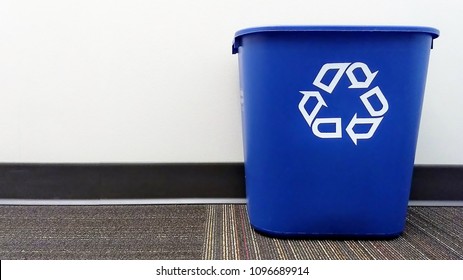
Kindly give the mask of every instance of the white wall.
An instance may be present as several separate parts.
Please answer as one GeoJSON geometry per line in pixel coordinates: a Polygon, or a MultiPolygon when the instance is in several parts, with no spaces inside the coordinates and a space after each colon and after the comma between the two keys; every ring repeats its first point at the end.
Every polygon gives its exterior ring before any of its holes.
{"type": "Polygon", "coordinates": [[[427,164],[463,164],[463,92],[461,88],[463,57],[463,9],[459,1],[426,1],[422,0],[380,1],[365,0],[335,1],[236,0],[232,1],[199,0],[0,0],[0,162],[242,162],[237,57],[231,55],[231,44],[234,32],[243,27],[282,24],[362,24],[425,25],[440,28],[441,34],[432,53],[416,163],[427,164]]]}

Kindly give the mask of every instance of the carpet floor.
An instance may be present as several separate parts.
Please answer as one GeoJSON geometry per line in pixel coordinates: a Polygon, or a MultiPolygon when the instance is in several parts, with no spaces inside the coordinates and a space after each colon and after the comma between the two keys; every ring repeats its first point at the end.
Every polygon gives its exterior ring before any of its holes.
{"type": "Polygon", "coordinates": [[[405,232],[398,238],[390,240],[335,240],[313,239],[277,239],[261,235],[252,230],[248,222],[246,206],[237,204],[225,204],[221,205],[158,205],[136,206],[0,206],[0,259],[198,259],[324,259],[463,259],[463,207],[409,207],[405,232]]]}

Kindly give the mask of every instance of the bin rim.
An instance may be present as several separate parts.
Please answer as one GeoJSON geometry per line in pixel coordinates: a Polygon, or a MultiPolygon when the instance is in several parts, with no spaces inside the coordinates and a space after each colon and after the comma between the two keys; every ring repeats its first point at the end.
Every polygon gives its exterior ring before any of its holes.
{"type": "Polygon", "coordinates": [[[426,33],[432,36],[432,40],[440,36],[440,31],[436,28],[424,26],[389,26],[379,25],[375,26],[373,25],[369,26],[363,25],[281,25],[279,26],[268,26],[252,27],[238,30],[235,34],[233,45],[233,53],[237,52],[240,39],[243,36],[256,33],[267,32],[387,32],[420,33],[426,33]]]}
{"type": "Polygon", "coordinates": [[[287,25],[283,25],[279,26],[266,26],[252,27],[239,30],[235,33],[235,38],[245,35],[253,33],[264,32],[274,32],[278,31],[287,32],[296,31],[309,32],[313,31],[346,32],[412,32],[427,33],[431,35],[434,39],[440,36],[440,31],[437,29],[432,27],[422,26],[383,26],[379,25],[377,26],[343,25],[293,25],[295,26],[287,25]]]}

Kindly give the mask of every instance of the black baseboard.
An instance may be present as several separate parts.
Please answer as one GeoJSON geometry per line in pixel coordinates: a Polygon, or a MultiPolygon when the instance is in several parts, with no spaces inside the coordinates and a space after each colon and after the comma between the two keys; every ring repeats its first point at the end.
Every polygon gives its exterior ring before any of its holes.
{"type": "Polygon", "coordinates": [[[176,164],[6,164],[0,165],[0,198],[25,199],[145,199],[168,198],[239,198],[244,197],[244,169],[242,164],[176,164]]]}
{"type": "MultiPolygon", "coordinates": [[[[213,198],[245,198],[244,171],[243,163],[178,163],[166,164],[161,164],[0,164],[0,199],[124,199],[213,198]]],[[[431,165],[419,165],[415,167],[410,200],[418,200],[463,201],[463,166],[431,165]]]]}
{"type": "Polygon", "coordinates": [[[417,165],[414,169],[413,179],[410,197],[410,200],[425,200],[448,201],[463,201],[463,165],[417,165]]]}

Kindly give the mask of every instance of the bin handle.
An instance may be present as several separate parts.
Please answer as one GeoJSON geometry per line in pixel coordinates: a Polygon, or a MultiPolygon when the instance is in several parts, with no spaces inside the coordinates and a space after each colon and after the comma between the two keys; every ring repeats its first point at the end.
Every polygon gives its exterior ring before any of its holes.
{"type": "Polygon", "coordinates": [[[239,48],[241,45],[241,37],[236,37],[233,42],[232,47],[232,54],[237,54],[239,52],[239,48]]]}

